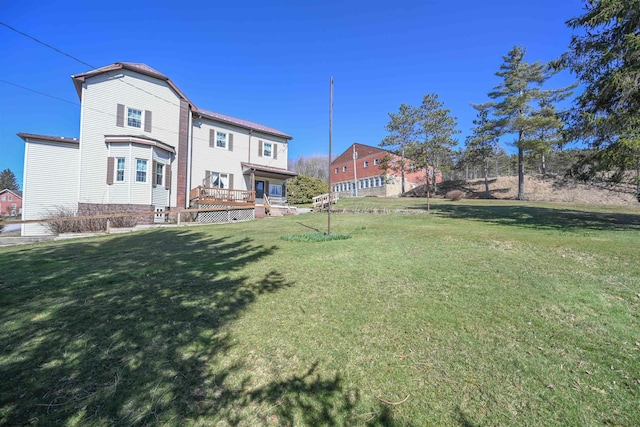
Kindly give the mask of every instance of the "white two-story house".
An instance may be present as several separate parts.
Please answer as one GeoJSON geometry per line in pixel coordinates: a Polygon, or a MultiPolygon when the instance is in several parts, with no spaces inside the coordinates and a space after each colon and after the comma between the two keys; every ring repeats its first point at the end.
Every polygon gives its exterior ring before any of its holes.
{"type": "MultiPolygon", "coordinates": [[[[292,137],[276,129],[199,108],[194,105],[169,78],[144,64],[120,62],[71,77],[81,102],[80,138],[68,138],[22,133],[18,134],[25,142],[25,161],[23,187],[23,220],[42,219],[60,206],[76,209],[79,215],[98,212],[105,206],[128,212],[149,212],[186,208],[194,204],[194,198],[214,197],[226,203],[248,202],[260,206],[267,200],[284,201],[286,180],[297,175],[287,169],[288,145],[292,137]],[[52,168],[48,166],[53,158],[60,167],[52,168]]],[[[23,225],[23,235],[48,234],[47,228],[37,222],[23,225]]],[[[155,217],[146,215],[150,223],[155,217]]]]}

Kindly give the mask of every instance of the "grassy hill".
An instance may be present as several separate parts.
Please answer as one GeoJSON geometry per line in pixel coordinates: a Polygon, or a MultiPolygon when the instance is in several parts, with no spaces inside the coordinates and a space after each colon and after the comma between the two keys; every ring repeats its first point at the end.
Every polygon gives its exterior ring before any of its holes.
{"type": "MultiPolygon", "coordinates": [[[[528,175],[525,179],[525,195],[527,200],[536,201],[609,205],[634,206],[640,206],[636,198],[635,187],[627,184],[614,185],[603,183],[585,183],[568,178],[550,176],[544,179],[540,176],[528,175]]],[[[491,177],[489,181],[491,199],[516,199],[518,186],[517,176],[491,177]]],[[[486,198],[483,178],[464,181],[449,181],[442,184],[440,194],[444,194],[450,190],[458,189],[464,191],[468,198],[486,198]]],[[[424,191],[419,188],[416,192],[421,196],[424,191]]]]}
{"type": "Polygon", "coordinates": [[[332,231],[351,238],[313,243],[282,240],[281,236],[326,230],[327,216],[321,213],[224,225],[172,228],[0,249],[0,344],[0,425],[180,425],[205,426],[306,425],[445,426],[639,425],[640,361],[640,262],[640,211],[636,208],[470,200],[454,203],[437,199],[427,214],[424,199],[363,199],[340,200],[338,209],[384,213],[332,214],[332,231]]]}

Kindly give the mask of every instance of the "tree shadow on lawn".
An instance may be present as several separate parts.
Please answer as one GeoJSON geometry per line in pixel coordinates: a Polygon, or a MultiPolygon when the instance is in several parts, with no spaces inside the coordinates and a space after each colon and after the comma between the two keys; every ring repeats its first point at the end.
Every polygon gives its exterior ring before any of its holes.
{"type": "Polygon", "coordinates": [[[567,209],[556,209],[543,207],[499,205],[493,206],[487,206],[459,205],[454,203],[433,205],[431,209],[433,213],[446,217],[460,219],[476,220],[503,225],[509,225],[527,228],[550,229],[565,231],[604,230],[640,230],[640,214],[590,212],[567,209]]]}
{"type": "MultiPolygon", "coordinates": [[[[0,293],[2,300],[0,343],[0,425],[55,425],[72,424],[111,425],[179,425],[187,423],[226,423],[236,425],[251,422],[286,424],[330,425],[349,424],[359,399],[356,392],[344,390],[339,375],[327,378],[316,373],[316,364],[302,374],[270,382],[258,388],[251,384],[251,366],[245,366],[241,360],[229,361],[226,354],[236,345],[225,325],[241,316],[244,310],[262,294],[275,292],[294,285],[275,269],[260,278],[231,274],[275,253],[278,248],[255,245],[250,238],[217,238],[195,231],[158,230],[89,241],[38,246],[0,255],[0,293]],[[263,408],[264,416],[255,415],[255,408],[263,408]],[[230,377],[245,378],[241,383],[230,381],[230,377]],[[242,409],[251,406],[253,413],[242,409]]],[[[381,410],[376,415],[379,425],[392,425],[389,411],[381,410]]]]}

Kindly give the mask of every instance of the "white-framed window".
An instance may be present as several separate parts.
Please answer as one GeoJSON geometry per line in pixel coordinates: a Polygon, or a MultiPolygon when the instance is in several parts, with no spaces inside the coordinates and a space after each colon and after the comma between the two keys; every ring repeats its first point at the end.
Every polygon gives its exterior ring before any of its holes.
{"type": "Polygon", "coordinates": [[[155,178],[155,183],[158,187],[163,185],[164,171],[164,164],[158,163],[156,163],[155,178]]]}
{"type": "Polygon", "coordinates": [[[216,147],[227,149],[227,133],[223,132],[216,131],[216,147]]]}
{"type": "Polygon", "coordinates": [[[265,142],[263,145],[263,156],[266,157],[272,157],[273,153],[273,145],[274,144],[265,142]]]}
{"type": "Polygon", "coordinates": [[[343,172],[346,172],[347,170],[347,166],[343,166],[343,172]]]}
{"type": "Polygon", "coordinates": [[[340,169],[336,167],[335,170],[335,174],[338,174],[339,170],[340,169]]]}
{"type": "Polygon", "coordinates": [[[6,201],[6,197],[7,196],[3,195],[0,200],[2,201],[6,201]]]}
{"type": "Polygon", "coordinates": [[[147,160],[145,159],[136,159],[136,182],[144,183],[147,182],[147,160]]]}
{"type": "Polygon", "coordinates": [[[117,158],[116,161],[116,181],[119,182],[124,182],[125,180],[125,158],[117,158]]]}
{"type": "Polygon", "coordinates": [[[379,181],[379,177],[375,177],[375,187],[376,187],[380,186],[379,181]]]}
{"type": "Polygon", "coordinates": [[[269,184],[269,196],[273,196],[280,197],[282,196],[282,185],[278,184],[269,184]]]}
{"type": "Polygon", "coordinates": [[[376,158],[374,160],[374,165],[379,165],[379,160],[380,159],[376,158]]]}
{"type": "Polygon", "coordinates": [[[8,195],[8,201],[12,201],[13,199],[12,195],[8,195]]]}
{"type": "Polygon", "coordinates": [[[367,168],[369,166],[369,162],[368,161],[364,161],[364,168],[367,168]]]}
{"type": "Polygon", "coordinates": [[[131,127],[140,128],[142,127],[142,110],[137,109],[129,107],[127,107],[127,126],[131,127]]]}
{"type": "Polygon", "coordinates": [[[210,180],[211,186],[211,187],[224,189],[229,188],[229,174],[227,173],[211,172],[210,180]]]}

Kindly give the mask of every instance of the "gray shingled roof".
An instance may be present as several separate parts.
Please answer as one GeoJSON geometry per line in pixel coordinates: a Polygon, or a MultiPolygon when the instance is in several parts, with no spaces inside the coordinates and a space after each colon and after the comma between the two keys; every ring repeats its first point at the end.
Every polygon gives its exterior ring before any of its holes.
{"type": "Polygon", "coordinates": [[[210,118],[231,124],[261,132],[289,139],[293,138],[291,136],[274,128],[246,120],[237,118],[219,113],[208,110],[200,109],[195,109],[194,112],[210,118]]]}

